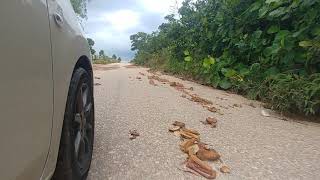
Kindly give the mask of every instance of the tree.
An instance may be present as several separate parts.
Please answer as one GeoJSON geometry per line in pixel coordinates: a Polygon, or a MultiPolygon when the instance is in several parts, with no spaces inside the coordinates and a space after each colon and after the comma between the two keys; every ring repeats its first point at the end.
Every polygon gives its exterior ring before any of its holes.
{"type": "Polygon", "coordinates": [[[105,57],[105,53],[104,50],[100,50],[99,53],[99,58],[101,59],[105,59],[106,55],[105,57]]]}
{"type": "Polygon", "coordinates": [[[118,57],[118,62],[121,62],[122,59],[120,58],[122,57],[118,57]]]}
{"type": "Polygon", "coordinates": [[[89,38],[87,38],[87,39],[92,56],[93,55],[94,55],[96,51],[93,49],[93,47],[95,43],[93,39],[89,38]]]}
{"type": "Polygon", "coordinates": [[[116,60],[117,58],[118,57],[114,54],[111,56],[113,57],[111,58],[116,60]]]}
{"type": "Polygon", "coordinates": [[[87,18],[87,4],[89,0],[70,0],[71,3],[75,12],[79,17],[83,18],[87,18]]]}

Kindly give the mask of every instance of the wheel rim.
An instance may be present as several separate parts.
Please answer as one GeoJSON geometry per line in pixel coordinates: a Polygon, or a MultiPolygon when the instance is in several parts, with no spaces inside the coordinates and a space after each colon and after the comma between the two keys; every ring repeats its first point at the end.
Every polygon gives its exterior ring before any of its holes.
{"type": "Polygon", "coordinates": [[[74,151],[76,163],[77,163],[81,174],[84,174],[88,169],[90,165],[90,161],[92,153],[93,135],[93,119],[92,108],[93,110],[92,103],[92,96],[91,89],[89,85],[87,80],[81,81],[77,92],[75,106],[73,126],[74,151]]]}

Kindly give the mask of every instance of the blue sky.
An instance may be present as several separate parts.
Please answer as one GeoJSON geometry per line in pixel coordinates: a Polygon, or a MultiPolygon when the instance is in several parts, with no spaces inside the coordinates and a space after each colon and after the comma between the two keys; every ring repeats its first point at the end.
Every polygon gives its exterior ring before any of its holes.
{"type": "Polygon", "coordinates": [[[91,0],[88,5],[88,18],[84,23],[84,30],[87,37],[92,38],[95,42],[94,48],[98,53],[101,48],[105,51],[108,56],[115,54],[125,60],[131,60],[134,54],[130,49],[131,46],[129,36],[138,32],[141,31],[149,33],[156,30],[159,25],[163,22],[166,15],[175,12],[176,8],[182,2],[175,0],[91,0]]]}

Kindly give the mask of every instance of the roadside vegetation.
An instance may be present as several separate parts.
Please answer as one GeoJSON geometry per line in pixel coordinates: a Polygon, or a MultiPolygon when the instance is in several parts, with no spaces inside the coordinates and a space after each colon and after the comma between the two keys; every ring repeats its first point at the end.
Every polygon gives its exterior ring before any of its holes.
{"type": "Polygon", "coordinates": [[[96,52],[94,48],[93,47],[95,43],[93,39],[89,38],[87,38],[88,44],[91,52],[92,58],[94,64],[103,64],[118,63],[122,61],[121,57],[117,57],[114,53],[112,56],[113,57],[109,57],[105,54],[104,50],[100,50],[98,55],[96,55],[96,52]]]}
{"type": "Polygon", "coordinates": [[[269,103],[272,108],[285,112],[303,113],[307,115],[313,115],[320,114],[320,1],[316,0],[203,0],[195,1],[185,0],[177,15],[166,15],[166,22],[160,25],[157,31],[150,34],[139,32],[131,36],[132,50],[136,52],[134,63],[195,79],[211,86],[245,95],[250,98],[263,101],[269,103]]]}

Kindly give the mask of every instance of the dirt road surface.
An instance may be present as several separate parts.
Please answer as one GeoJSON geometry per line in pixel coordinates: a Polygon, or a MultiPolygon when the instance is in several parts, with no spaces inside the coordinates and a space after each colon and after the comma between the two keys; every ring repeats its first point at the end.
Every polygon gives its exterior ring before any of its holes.
{"type": "Polygon", "coordinates": [[[181,170],[186,157],[179,149],[180,139],[167,131],[172,122],[178,120],[185,123],[187,127],[200,131],[202,141],[209,144],[222,155],[223,162],[231,168],[231,174],[224,174],[219,172],[220,162],[209,163],[218,173],[217,180],[232,179],[320,179],[320,125],[315,123],[294,121],[290,119],[282,120],[279,115],[273,114],[269,117],[264,116],[260,113],[264,109],[259,102],[247,100],[243,97],[165,75],[159,76],[168,80],[180,82],[187,88],[193,87],[193,90],[187,90],[213,102],[214,106],[220,109],[220,114],[208,111],[200,105],[185,98],[181,97],[182,93],[169,85],[154,81],[158,86],[149,84],[147,69],[138,67],[126,66],[129,64],[112,64],[95,67],[95,83],[101,83],[95,86],[96,127],[94,151],[92,164],[88,180],[125,179],[203,179],[203,178],[181,170]],[[212,128],[199,122],[205,120],[209,115],[218,119],[217,128],[212,128]],[[133,140],[129,140],[129,131],[134,129],[138,130],[140,136],[133,140]],[[139,71],[147,75],[140,75],[139,71]],[[141,76],[141,80],[136,78],[141,76]]]}

